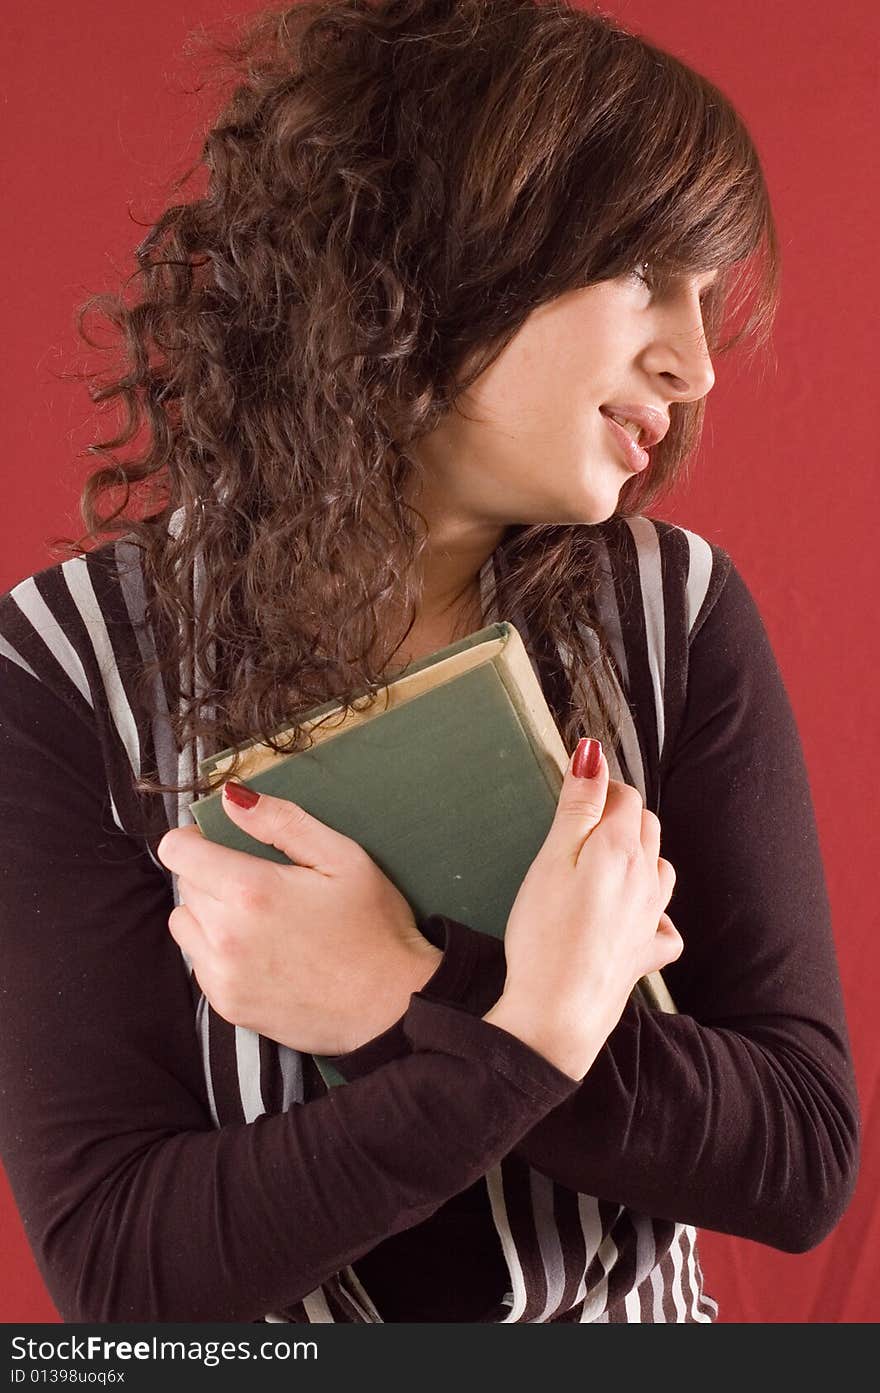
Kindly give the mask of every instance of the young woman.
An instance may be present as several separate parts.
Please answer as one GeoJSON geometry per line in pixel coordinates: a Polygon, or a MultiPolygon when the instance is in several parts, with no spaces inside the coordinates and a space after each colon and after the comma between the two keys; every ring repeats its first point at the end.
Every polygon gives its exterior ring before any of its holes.
{"type": "Polygon", "coordinates": [[[736,111],[701,75],[599,14],[525,0],[333,0],[260,16],[224,54],[238,85],[203,145],[206,191],[166,210],[139,249],[139,298],[99,300],[123,336],[126,359],[99,393],[126,406],[127,421],[84,490],[85,546],[0,596],[2,1031],[0,1149],[38,1263],[63,1319],[86,1321],[713,1321],[695,1244],[700,1225],[799,1253],[825,1238],[848,1205],[858,1162],[858,1108],[809,784],[790,705],[758,611],[730,555],[701,536],[648,515],[695,449],[718,357],[736,342],[766,342],[777,297],[777,244],[759,159],[736,111]],[[207,754],[269,733],[322,702],[376,692],[410,661],[502,616],[517,624],[573,759],[550,833],[515,898],[503,943],[436,913],[423,920],[357,844],[291,803],[227,786],[227,816],[291,860],[286,866],[206,842],[188,811],[207,754]],[[654,1011],[631,989],[661,968],[679,1013],[654,1011]],[[328,1094],[310,1054],[333,1054],[348,1083],[328,1094]],[[146,423],[149,443],[137,458],[112,455],[146,423]],[[107,519],[97,505],[122,480],[130,490],[107,519]]]}

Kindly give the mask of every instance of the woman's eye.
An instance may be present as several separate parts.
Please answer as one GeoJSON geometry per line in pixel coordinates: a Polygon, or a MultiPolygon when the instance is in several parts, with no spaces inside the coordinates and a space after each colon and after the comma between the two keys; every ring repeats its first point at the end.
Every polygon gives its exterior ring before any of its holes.
{"type": "Polygon", "coordinates": [[[649,287],[653,284],[650,262],[644,261],[636,266],[630,274],[641,283],[649,287]]]}
{"type": "MultiPolygon", "coordinates": [[[[650,261],[642,261],[628,274],[640,284],[645,286],[658,296],[674,282],[665,276],[661,276],[650,261]]],[[[707,299],[715,283],[702,290],[699,299],[701,307],[705,307],[707,299]]]]}

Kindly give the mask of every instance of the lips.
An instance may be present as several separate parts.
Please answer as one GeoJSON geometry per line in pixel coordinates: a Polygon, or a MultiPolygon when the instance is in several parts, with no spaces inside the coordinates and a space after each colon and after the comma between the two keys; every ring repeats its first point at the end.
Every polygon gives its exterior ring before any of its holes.
{"type": "Polygon", "coordinates": [[[650,457],[647,451],[635,441],[631,434],[607,413],[603,411],[609,429],[614,436],[623,453],[629,468],[635,472],[640,472],[646,468],[650,462],[650,457]]]}
{"type": "Polygon", "coordinates": [[[660,408],[629,403],[611,403],[600,406],[600,411],[607,417],[613,415],[638,425],[642,433],[637,445],[646,450],[664,438],[669,429],[670,423],[668,415],[660,408]]]}

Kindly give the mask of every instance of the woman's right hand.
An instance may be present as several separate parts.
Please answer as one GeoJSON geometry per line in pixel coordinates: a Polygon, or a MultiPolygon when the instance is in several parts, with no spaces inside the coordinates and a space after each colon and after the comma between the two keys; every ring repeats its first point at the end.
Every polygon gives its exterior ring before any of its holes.
{"type": "Polygon", "coordinates": [[[683,939],[664,911],[675,885],[675,868],[659,854],[661,825],[656,815],[645,808],[637,788],[611,778],[603,752],[594,777],[575,777],[569,760],[553,823],[519,890],[507,922],[504,941],[507,975],[501,998],[483,1018],[516,1035],[572,1077],[582,1079],[621,1015],[634,985],[642,977],[680,957],[683,939]]]}

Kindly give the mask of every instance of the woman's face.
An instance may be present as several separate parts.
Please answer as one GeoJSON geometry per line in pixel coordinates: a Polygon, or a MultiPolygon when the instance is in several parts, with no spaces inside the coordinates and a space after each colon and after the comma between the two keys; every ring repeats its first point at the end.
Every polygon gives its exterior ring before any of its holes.
{"type": "Polygon", "coordinates": [[[535,310],[497,360],[486,370],[434,432],[418,441],[418,454],[425,460],[429,491],[450,522],[503,526],[512,523],[595,523],[609,518],[617,506],[619,490],[634,473],[626,448],[599,408],[621,406],[653,407],[662,429],[668,424],[670,404],[703,398],[715,381],[704,335],[700,299],[717,275],[712,271],[673,279],[653,291],[634,273],[566,293],[535,310]]]}

